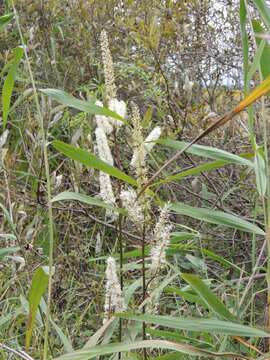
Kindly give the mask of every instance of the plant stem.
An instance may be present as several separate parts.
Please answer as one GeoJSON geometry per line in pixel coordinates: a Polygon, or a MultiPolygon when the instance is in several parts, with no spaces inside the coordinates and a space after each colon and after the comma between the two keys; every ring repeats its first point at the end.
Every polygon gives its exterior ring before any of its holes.
{"type": "Polygon", "coordinates": [[[43,360],[47,360],[48,354],[48,343],[49,327],[50,309],[52,293],[52,286],[53,264],[53,247],[54,239],[53,220],[53,216],[51,198],[51,187],[50,174],[48,153],[47,144],[47,138],[45,129],[44,122],[39,102],[38,95],[29,59],[26,46],[23,37],[18,16],[13,0],[12,1],[12,5],[21,42],[23,46],[27,66],[33,90],[34,97],[38,118],[40,128],[42,137],[42,148],[44,160],[46,181],[47,195],[48,220],[49,236],[49,272],[48,293],[47,306],[45,323],[44,346],[43,356],[43,360]]]}
{"type": "MultiPolygon", "coordinates": [[[[146,298],[146,278],[145,259],[145,239],[146,229],[145,218],[144,220],[142,232],[142,240],[141,244],[142,258],[142,293],[143,297],[142,301],[144,304],[144,302],[146,298]]],[[[142,336],[143,340],[146,340],[146,325],[144,321],[142,324],[142,336]]],[[[143,350],[143,356],[144,360],[147,359],[147,355],[145,347],[143,350]]],[[[142,313],[145,314],[145,304],[142,308],[142,313]]]]}

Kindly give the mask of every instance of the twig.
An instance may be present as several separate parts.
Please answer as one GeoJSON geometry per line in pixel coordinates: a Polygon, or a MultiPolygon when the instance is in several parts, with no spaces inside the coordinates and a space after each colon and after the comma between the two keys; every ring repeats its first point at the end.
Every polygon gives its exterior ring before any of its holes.
{"type": "Polygon", "coordinates": [[[32,357],[23,351],[13,349],[8,346],[4,344],[0,343],[0,348],[1,348],[7,352],[12,353],[18,356],[22,359],[27,360],[35,360],[32,357]]]}

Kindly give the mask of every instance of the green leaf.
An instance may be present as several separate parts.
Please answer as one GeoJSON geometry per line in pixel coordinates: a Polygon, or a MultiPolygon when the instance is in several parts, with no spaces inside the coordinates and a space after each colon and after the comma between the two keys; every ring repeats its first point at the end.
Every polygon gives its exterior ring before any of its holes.
{"type": "Polygon", "coordinates": [[[202,341],[197,339],[193,337],[189,337],[182,335],[184,334],[179,334],[179,332],[168,331],[156,329],[154,328],[148,327],[145,332],[155,336],[162,337],[169,340],[173,340],[178,342],[183,341],[187,342],[193,345],[196,345],[203,346],[206,348],[213,348],[214,346],[213,344],[202,341]]]}
{"type": "MultiPolygon", "coordinates": [[[[91,348],[87,348],[63,355],[54,359],[55,360],[86,360],[90,359],[104,355],[113,354],[121,352],[125,352],[140,349],[152,348],[155,349],[166,349],[176,351],[180,353],[196,356],[212,357],[219,356],[225,356],[234,358],[239,357],[237,354],[229,353],[216,353],[194,347],[194,346],[186,344],[176,343],[164,340],[143,340],[130,343],[113,343],[105,345],[102,345],[91,348]]],[[[241,358],[246,359],[245,357],[241,356],[241,358]]]]}
{"type": "Polygon", "coordinates": [[[256,180],[257,190],[260,195],[260,196],[264,196],[266,192],[267,184],[266,168],[265,161],[263,154],[263,149],[258,147],[256,148],[255,157],[255,168],[256,180]]]}
{"type": "MultiPolygon", "coordinates": [[[[228,152],[224,150],[208,146],[200,145],[193,145],[186,151],[189,153],[199,156],[209,158],[216,160],[220,160],[232,163],[236,163],[242,165],[253,167],[253,163],[249,160],[245,158],[228,152]]],[[[177,141],[169,139],[162,140],[158,140],[157,143],[176,149],[181,150],[187,146],[187,143],[182,141],[177,141]]]]}
{"type": "Polygon", "coordinates": [[[152,108],[148,108],[145,113],[142,121],[142,127],[145,129],[147,129],[149,126],[151,122],[152,118],[153,110],[152,108]]]}
{"type": "Polygon", "coordinates": [[[266,3],[265,0],[253,0],[253,1],[257,8],[264,22],[268,29],[269,32],[270,30],[270,12],[269,8],[266,3]]]}
{"type": "Polygon", "coordinates": [[[9,64],[9,70],[5,80],[4,83],[2,91],[2,101],[3,123],[3,127],[5,128],[7,121],[8,116],[10,107],[11,97],[14,85],[17,69],[22,57],[24,52],[22,47],[19,47],[14,50],[14,55],[9,64]]]}
{"type": "Polygon", "coordinates": [[[170,210],[171,210],[178,214],[189,216],[193,218],[215,224],[230,227],[242,231],[254,233],[260,235],[265,235],[264,231],[256,225],[249,222],[243,219],[236,215],[229,214],[221,211],[204,208],[199,208],[190,206],[183,203],[178,202],[170,205],[170,210]]]}
{"type": "MultiPolygon", "coordinates": [[[[256,55],[258,56],[257,63],[257,67],[258,69],[260,64],[260,66],[263,78],[264,80],[270,73],[270,64],[269,60],[270,56],[270,47],[266,40],[256,37],[256,43],[258,47],[258,49],[253,61],[254,63],[256,59],[256,55]],[[261,55],[259,52],[261,48],[261,55]]],[[[257,20],[253,20],[252,23],[254,33],[265,33],[265,30],[257,20]]]]}
{"type": "Polygon", "coordinates": [[[158,356],[151,357],[148,359],[153,360],[179,360],[183,359],[186,360],[186,355],[182,354],[180,354],[177,352],[170,352],[163,355],[156,357],[158,356]]]}
{"type": "Polygon", "coordinates": [[[240,0],[240,9],[239,13],[240,17],[240,26],[242,43],[243,61],[244,79],[245,89],[245,93],[249,92],[248,91],[248,84],[247,77],[249,65],[249,59],[248,61],[249,56],[249,52],[248,47],[249,49],[248,39],[248,35],[246,29],[247,17],[247,13],[245,0],[240,0]]]}
{"type": "MultiPolygon", "coordinates": [[[[179,180],[188,176],[192,176],[197,175],[203,172],[214,170],[228,165],[232,163],[231,162],[219,160],[218,160],[210,162],[206,163],[205,163],[186,170],[181,170],[176,174],[167,176],[166,178],[156,182],[154,185],[158,185],[164,183],[166,183],[179,180]]],[[[239,156],[247,159],[255,157],[254,156],[254,154],[249,153],[245,154],[239,156]]]]}
{"type": "MultiPolygon", "coordinates": [[[[63,345],[65,352],[72,352],[73,350],[72,344],[71,343],[60,327],[53,321],[51,317],[50,318],[50,322],[52,325],[52,326],[59,337],[63,345]]],[[[46,316],[47,310],[47,305],[43,297],[42,296],[40,303],[40,308],[45,317],[46,316]]]]}
{"type": "Polygon", "coordinates": [[[180,180],[188,176],[192,176],[197,175],[203,172],[218,169],[230,164],[230,163],[226,161],[222,161],[218,160],[218,161],[209,162],[204,164],[193,167],[186,170],[180,170],[177,174],[173,175],[170,175],[165,178],[157,182],[153,185],[157,185],[161,184],[180,180]]]}
{"type": "Polygon", "coordinates": [[[270,337],[270,334],[260,329],[255,328],[236,323],[230,321],[226,321],[214,319],[198,318],[190,318],[178,316],[176,317],[145,314],[146,315],[140,315],[125,313],[120,314],[115,314],[115,316],[131,320],[149,323],[166,327],[181,330],[199,332],[205,332],[215,334],[225,334],[235,336],[260,337],[270,337]]]}
{"type": "Polygon", "coordinates": [[[236,270],[239,275],[240,273],[244,270],[239,267],[231,262],[225,259],[224,256],[220,256],[218,255],[214,252],[207,249],[200,249],[205,256],[209,257],[214,260],[221,264],[222,265],[226,268],[232,268],[236,270]]]}
{"type": "Polygon", "coordinates": [[[84,112],[96,115],[102,115],[114,118],[126,123],[126,122],[121,116],[107,108],[96,105],[94,103],[78,99],[67,93],[61,90],[47,88],[49,89],[39,89],[41,92],[62,104],[68,107],[74,108],[83,112],[84,112]]]}
{"type": "Polygon", "coordinates": [[[247,76],[247,82],[249,83],[251,80],[256,71],[260,69],[260,62],[263,54],[265,50],[266,41],[259,39],[261,40],[258,48],[255,55],[252,63],[250,66],[247,76]]]}
{"type": "Polygon", "coordinates": [[[94,168],[108,174],[125,182],[131,185],[136,186],[137,184],[135,179],[124,173],[117,168],[114,167],[101,160],[89,152],[80,148],[67,144],[61,141],[53,141],[52,144],[54,148],[70,158],[75,161],[77,161],[84,165],[88,167],[94,168]]]}
{"type": "Polygon", "coordinates": [[[232,321],[236,321],[236,319],[234,315],[230,313],[230,312],[225,306],[218,298],[199,277],[193,274],[184,274],[184,272],[181,276],[197,293],[203,300],[211,310],[212,310],[222,318],[232,321]]]}
{"type": "Polygon", "coordinates": [[[29,308],[29,312],[27,324],[26,333],[25,345],[27,350],[28,350],[31,342],[31,340],[34,324],[36,317],[37,312],[41,299],[42,295],[45,293],[48,283],[48,279],[49,279],[48,275],[41,266],[34,273],[29,294],[28,296],[29,308]]]}
{"type": "Polygon", "coordinates": [[[4,15],[0,17],[0,31],[4,29],[13,19],[14,18],[14,14],[13,13],[9,13],[9,14],[4,15]]]}
{"type": "Polygon", "coordinates": [[[18,247],[10,247],[8,248],[1,248],[0,251],[0,260],[7,255],[10,255],[8,254],[13,253],[18,251],[21,249],[18,247]]]}
{"type": "Polygon", "coordinates": [[[101,207],[106,209],[111,210],[124,214],[126,214],[126,213],[125,209],[114,207],[106,203],[98,198],[78,193],[65,191],[55,196],[51,201],[52,202],[71,200],[77,201],[90,205],[101,207]]]}
{"type": "Polygon", "coordinates": [[[176,287],[170,286],[165,288],[165,293],[175,294],[176,295],[191,303],[196,303],[206,308],[206,304],[202,301],[200,297],[191,293],[187,291],[182,290],[176,287]]]}

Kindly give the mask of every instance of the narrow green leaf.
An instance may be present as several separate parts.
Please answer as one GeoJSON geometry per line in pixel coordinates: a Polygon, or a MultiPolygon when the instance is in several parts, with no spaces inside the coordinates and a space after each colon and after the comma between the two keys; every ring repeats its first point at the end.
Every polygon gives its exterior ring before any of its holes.
{"type": "Polygon", "coordinates": [[[232,321],[236,321],[235,317],[218,298],[199,277],[193,274],[184,274],[184,272],[181,276],[197,293],[203,300],[211,310],[212,310],[222,318],[232,321]]]}
{"type": "Polygon", "coordinates": [[[189,337],[182,335],[184,334],[179,334],[179,332],[177,332],[162,330],[157,329],[148,327],[145,332],[155,336],[162,337],[169,340],[173,340],[178,342],[183,341],[188,342],[189,344],[202,346],[206,348],[213,348],[214,346],[213,344],[203,341],[197,339],[193,337],[189,337]]]}
{"type": "Polygon", "coordinates": [[[9,14],[4,15],[0,17],[0,31],[4,29],[13,19],[14,18],[14,14],[13,13],[9,13],[9,14]]]}
{"type": "Polygon", "coordinates": [[[268,6],[265,1],[266,0],[253,0],[253,1],[257,8],[264,22],[268,29],[269,32],[270,30],[270,11],[268,6]]]}
{"type": "Polygon", "coordinates": [[[102,115],[114,118],[126,123],[126,122],[121,116],[107,108],[96,105],[94,103],[78,99],[67,93],[61,90],[47,88],[49,89],[39,89],[41,92],[62,104],[68,107],[74,108],[83,112],[84,112],[96,115],[102,115]]]}
{"type": "Polygon", "coordinates": [[[176,343],[164,340],[144,340],[140,341],[136,341],[131,343],[113,343],[105,345],[101,345],[91,348],[87,348],[63,355],[54,359],[55,360],[86,360],[90,359],[104,355],[113,354],[121,352],[129,352],[133,350],[144,349],[148,348],[159,349],[166,349],[176,351],[179,353],[196,356],[211,357],[216,357],[218,356],[223,357],[240,358],[247,359],[246,357],[239,355],[231,353],[216,353],[194,347],[194,346],[186,344],[176,343]]]}
{"type": "Polygon", "coordinates": [[[242,269],[236,265],[224,258],[224,256],[220,256],[214,252],[207,249],[200,249],[204,255],[211,258],[211,259],[216,261],[222,265],[226,268],[230,268],[235,269],[239,274],[244,270],[242,269]]]}
{"type": "MultiPolygon", "coordinates": [[[[258,38],[260,37],[256,37],[256,43],[258,47],[258,49],[253,61],[254,62],[256,58],[256,55],[258,56],[257,65],[258,70],[260,65],[261,72],[264,80],[270,73],[270,64],[269,60],[270,56],[270,45],[263,39],[258,38]],[[263,48],[261,52],[261,54],[257,54],[263,46],[263,48]]],[[[253,20],[252,23],[254,33],[265,33],[265,30],[257,20],[253,20]]]]}
{"type": "Polygon", "coordinates": [[[55,196],[51,201],[52,202],[71,200],[77,201],[90,205],[101,207],[106,209],[111,210],[124,214],[126,214],[126,213],[125,209],[114,207],[106,203],[100,199],[96,197],[92,197],[87,195],[78,193],[65,191],[55,196]]]}
{"type": "Polygon", "coordinates": [[[261,40],[258,48],[255,55],[252,63],[250,66],[247,76],[247,82],[249,83],[252,79],[252,78],[256,71],[260,69],[260,63],[263,53],[265,49],[266,42],[267,41],[259,39],[261,40]]]}
{"type": "Polygon", "coordinates": [[[29,308],[29,312],[27,324],[26,333],[25,345],[27,350],[28,350],[31,342],[31,339],[37,312],[39,304],[41,300],[42,295],[45,293],[48,283],[48,275],[41,266],[34,273],[29,294],[28,296],[29,308]]]}
{"type": "Polygon", "coordinates": [[[257,190],[260,195],[260,196],[264,196],[266,192],[267,185],[266,168],[265,160],[263,154],[263,149],[258,147],[256,148],[255,157],[255,163],[254,161],[255,168],[256,180],[257,190]]]}
{"type": "MultiPolygon", "coordinates": [[[[209,158],[216,160],[229,161],[227,162],[253,167],[253,163],[249,160],[245,158],[228,152],[224,150],[208,146],[194,144],[186,152],[199,156],[209,158]]],[[[163,140],[158,140],[157,143],[179,150],[183,149],[187,146],[187,142],[173,140],[169,139],[165,139],[163,140]]]]}
{"type": "Polygon", "coordinates": [[[235,336],[260,337],[270,337],[270,334],[260,329],[255,328],[236,323],[230,321],[226,321],[214,319],[198,318],[189,318],[177,316],[178,317],[155,315],[146,314],[144,315],[138,315],[126,313],[120,314],[115,314],[115,316],[131,320],[149,323],[166,327],[181,330],[199,332],[205,332],[215,334],[225,334],[235,336]]]}
{"type": "Polygon", "coordinates": [[[87,151],[65,143],[61,141],[53,141],[52,144],[54,148],[70,158],[75,161],[77,161],[84,165],[88,167],[94,168],[108,174],[125,182],[131,185],[136,186],[137,184],[135,179],[124,173],[118,169],[97,158],[97,157],[87,151]]]}
{"type": "Polygon", "coordinates": [[[189,216],[193,218],[215,224],[230,227],[242,231],[254,233],[260,235],[265,235],[264,231],[256,225],[249,222],[243,219],[236,215],[229,214],[221,211],[204,208],[199,208],[190,206],[183,203],[178,202],[170,205],[171,210],[178,214],[189,216]]]}
{"type": "Polygon", "coordinates": [[[175,294],[176,295],[191,303],[195,303],[207,308],[207,307],[203,300],[198,296],[193,294],[188,291],[184,291],[176,287],[170,286],[165,288],[165,293],[175,294]]]}
{"type": "Polygon", "coordinates": [[[249,65],[249,52],[248,47],[249,49],[248,39],[248,35],[246,29],[247,17],[247,13],[245,0],[240,0],[240,8],[239,12],[240,18],[240,25],[242,44],[243,60],[244,80],[245,93],[249,92],[248,91],[248,84],[247,77],[249,65]]]}
{"type": "Polygon", "coordinates": [[[3,123],[3,127],[5,128],[7,121],[8,116],[10,107],[11,97],[14,86],[17,69],[22,57],[24,52],[22,47],[19,47],[15,49],[13,58],[11,59],[8,73],[5,79],[2,91],[2,101],[3,123]]]}
{"type": "MultiPolygon", "coordinates": [[[[211,162],[205,163],[186,170],[180,170],[177,174],[173,175],[170,175],[163,179],[154,183],[154,185],[158,185],[164,183],[172,182],[173,181],[177,181],[188,176],[192,176],[200,174],[200,173],[209,171],[224,167],[231,164],[231,162],[227,161],[220,160],[216,160],[211,162]]],[[[247,159],[252,158],[253,158],[255,154],[248,153],[246,154],[245,154],[239,156],[247,159]]]]}

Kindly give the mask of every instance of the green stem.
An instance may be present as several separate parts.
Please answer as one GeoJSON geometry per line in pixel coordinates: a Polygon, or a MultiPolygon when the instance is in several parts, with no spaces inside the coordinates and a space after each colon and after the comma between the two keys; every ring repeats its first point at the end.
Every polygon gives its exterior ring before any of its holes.
{"type": "Polygon", "coordinates": [[[30,63],[22,33],[19,20],[15,6],[13,0],[12,1],[12,5],[22,45],[23,45],[26,62],[32,86],[33,90],[34,97],[38,118],[40,128],[42,137],[42,148],[44,160],[46,181],[47,195],[48,221],[49,219],[49,272],[48,293],[47,308],[46,313],[45,326],[44,343],[43,360],[47,360],[48,354],[48,345],[49,323],[52,292],[52,286],[53,264],[53,247],[54,239],[53,222],[53,218],[51,198],[51,187],[50,174],[46,132],[44,126],[44,122],[39,102],[38,95],[30,63]]]}

